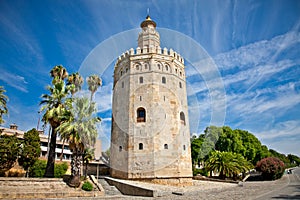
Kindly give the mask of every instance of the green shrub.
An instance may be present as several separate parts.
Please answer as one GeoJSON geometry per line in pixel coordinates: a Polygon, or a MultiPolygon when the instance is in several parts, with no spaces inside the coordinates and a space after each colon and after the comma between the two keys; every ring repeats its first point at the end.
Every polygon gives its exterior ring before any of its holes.
{"type": "MultiPolygon", "coordinates": [[[[43,177],[44,175],[47,163],[47,161],[45,160],[37,160],[31,168],[29,174],[30,177],[43,177]]],[[[57,178],[61,178],[66,172],[68,168],[68,164],[65,162],[61,162],[63,163],[55,163],[54,172],[54,177],[57,178]]]]}
{"type": "Polygon", "coordinates": [[[54,173],[54,177],[57,178],[61,178],[66,172],[68,168],[68,164],[65,162],[61,162],[63,163],[59,163],[55,164],[54,173]]]}
{"type": "Polygon", "coordinates": [[[85,181],[83,185],[82,184],[82,189],[86,191],[92,191],[93,190],[93,186],[89,181],[85,181]]]}
{"type": "Polygon", "coordinates": [[[29,172],[29,176],[32,177],[43,177],[43,176],[45,172],[47,161],[45,160],[37,160],[33,165],[30,170],[29,172]]]}
{"type": "Polygon", "coordinates": [[[208,176],[208,172],[205,168],[199,169],[194,168],[193,171],[193,176],[195,176],[199,174],[201,174],[203,176],[208,176]]]}
{"type": "Polygon", "coordinates": [[[256,170],[263,173],[262,174],[262,175],[265,180],[275,180],[281,178],[284,173],[285,169],[285,165],[284,164],[279,158],[273,157],[268,157],[259,161],[256,165],[256,170]]]}

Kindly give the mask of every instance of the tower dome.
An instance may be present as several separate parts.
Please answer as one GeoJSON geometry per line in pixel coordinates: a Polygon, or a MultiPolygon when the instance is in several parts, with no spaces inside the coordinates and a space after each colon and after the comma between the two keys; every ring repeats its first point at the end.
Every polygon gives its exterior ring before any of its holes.
{"type": "Polygon", "coordinates": [[[160,38],[159,34],[156,30],[156,23],[151,19],[149,15],[148,14],[146,18],[140,25],[141,29],[142,27],[142,32],[140,32],[138,39],[138,47],[143,48],[149,48],[153,47],[155,48],[160,46],[160,38]]]}

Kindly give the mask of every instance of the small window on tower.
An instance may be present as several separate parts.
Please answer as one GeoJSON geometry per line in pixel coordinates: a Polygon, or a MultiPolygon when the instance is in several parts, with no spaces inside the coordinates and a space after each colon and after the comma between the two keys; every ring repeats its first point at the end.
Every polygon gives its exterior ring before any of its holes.
{"type": "Polygon", "coordinates": [[[185,118],[185,116],[183,112],[180,112],[180,120],[183,125],[186,125],[185,118]]]}
{"type": "Polygon", "coordinates": [[[122,82],[122,88],[124,88],[124,82],[122,82]]]}
{"type": "Polygon", "coordinates": [[[139,150],[143,150],[143,143],[139,143],[139,150]]]}
{"type": "Polygon", "coordinates": [[[165,84],[166,82],[166,78],[164,77],[162,77],[162,83],[165,84]]]}
{"type": "Polygon", "coordinates": [[[166,71],[170,70],[169,69],[168,65],[165,65],[165,66],[166,71]]]}
{"type": "Polygon", "coordinates": [[[144,65],[145,69],[148,69],[148,64],[147,63],[144,65]]]}
{"type": "Polygon", "coordinates": [[[160,66],[161,68],[160,64],[157,64],[158,69],[160,70],[160,66]]]}
{"type": "Polygon", "coordinates": [[[136,70],[139,70],[139,65],[136,65],[136,70]]]}
{"type": "Polygon", "coordinates": [[[143,77],[139,77],[139,83],[143,83],[143,77]]]}
{"type": "Polygon", "coordinates": [[[183,83],[179,82],[179,88],[182,88],[182,84],[183,83]]]}
{"type": "Polygon", "coordinates": [[[137,122],[146,122],[146,112],[144,108],[141,107],[137,109],[137,122]]]}
{"type": "Polygon", "coordinates": [[[128,72],[128,68],[126,68],[126,74],[128,72]]]}
{"type": "Polygon", "coordinates": [[[122,146],[119,146],[119,152],[123,151],[122,150],[122,146]]]}
{"type": "Polygon", "coordinates": [[[164,149],[168,149],[168,144],[164,144],[164,149]]]}
{"type": "Polygon", "coordinates": [[[184,144],[183,146],[183,150],[185,151],[186,150],[186,146],[184,144]]]}

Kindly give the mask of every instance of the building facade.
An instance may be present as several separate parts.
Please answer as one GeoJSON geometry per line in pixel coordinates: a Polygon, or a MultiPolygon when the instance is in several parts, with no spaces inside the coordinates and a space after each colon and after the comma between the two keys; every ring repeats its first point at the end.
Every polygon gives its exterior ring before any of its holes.
{"type": "MultiPolygon", "coordinates": [[[[63,161],[70,161],[72,153],[70,149],[69,150],[69,146],[68,142],[63,142],[59,139],[57,139],[56,144],[55,154],[55,158],[56,160],[60,160],[61,156],[63,161]],[[63,152],[62,148],[64,148],[63,152]]],[[[40,142],[41,152],[40,158],[43,159],[47,159],[48,156],[49,142],[50,141],[47,134],[46,136],[43,131],[39,131],[40,142]]],[[[21,130],[19,130],[17,125],[15,124],[11,124],[9,128],[1,127],[0,126],[1,134],[10,135],[15,135],[18,139],[22,140],[25,132],[21,130]]],[[[95,146],[95,160],[99,160],[102,154],[101,153],[101,140],[97,140],[95,146]]]]}
{"type": "Polygon", "coordinates": [[[128,179],[168,179],[172,178],[179,179],[190,179],[192,176],[192,170],[187,98],[185,72],[184,59],[177,53],[171,49],[161,49],[160,44],[160,36],[156,29],[156,23],[148,16],[141,24],[142,31],[138,35],[138,46],[135,50],[131,49],[120,56],[116,62],[114,69],[113,102],[112,109],[111,155],[110,159],[111,175],[114,177],[128,179]]]}

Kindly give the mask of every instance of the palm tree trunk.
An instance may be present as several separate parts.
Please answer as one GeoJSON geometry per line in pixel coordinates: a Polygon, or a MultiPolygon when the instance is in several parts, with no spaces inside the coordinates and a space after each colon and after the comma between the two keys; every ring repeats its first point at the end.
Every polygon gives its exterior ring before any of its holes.
{"type": "Polygon", "coordinates": [[[45,177],[53,178],[54,176],[54,172],[55,156],[56,140],[57,133],[55,129],[56,129],[56,127],[52,127],[51,135],[50,146],[49,153],[48,157],[47,164],[44,176],[45,177]]]}
{"type": "Polygon", "coordinates": [[[80,184],[80,172],[81,160],[79,152],[78,153],[77,149],[73,151],[71,162],[71,178],[68,184],[69,186],[74,187],[78,187],[80,184]]]}
{"type": "Polygon", "coordinates": [[[62,161],[63,157],[64,148],[65,142],[65,140],[63,140],[62,150],[61,153],[60,157],[60,161],[62,161]]]}

